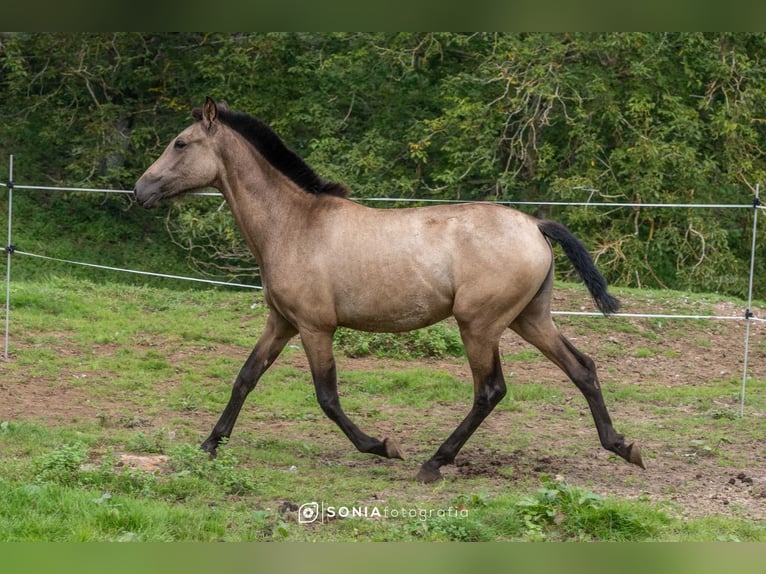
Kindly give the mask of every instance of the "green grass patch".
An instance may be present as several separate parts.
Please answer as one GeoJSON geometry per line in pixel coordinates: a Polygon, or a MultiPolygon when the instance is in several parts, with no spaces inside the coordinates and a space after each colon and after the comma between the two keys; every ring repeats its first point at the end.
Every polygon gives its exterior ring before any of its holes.
{"type": "Polygon", "coordinates": [[[359,408],[367,404],[405,406],[421,409],[432,408],[435,402],[471,404],[473,396],[472,386],[455,378],[447,373],[425,368],[412,368],[403,370],[348,371],[339,374],[340,384],[343,389],[343,393],[352,397],[353,404],[350,408],[359,408]]]}
{"type": "MultiPolygon", "coordinates": [[[[368,432],[407,436],[406,461],[388,461],[358,453],[318,407],[309,373],[285,350],[287,361],[276,363],[250,395],[231,440],[213,461],[197,447],[228,399],[231,382],[264,326],[266,313],[259,294],[222,289],[178,291],[141,285],[108,284],[62,277],[16,282],[12,285],[11,360],[0,364],[2,391],[24,398],[25,384],[49,391],[51,398],[20,412],[9,405],[0,426],[0,540],[100,541],[343,541],[347,540],[432,541],[727,540],[766,541],[763,524],[736,517],[674,518],[664,505],[595,494],[584,479],[579,486],[541,470],[521,477],[510,461],[518,448],[566,461],[598,446],[584,400],[570,385],[517,380],[512,363],[542,360],[534,349],[507,356],[508,397],[469,443],[475,468],[496,468],[496,472],[469,476],[453,475],[437,485],[423,486],[412,480],[420,461],[430,455],[468,411],[473,398],[472,384],[451,374],[453,362],[434,359],[462,355],[458,331],[448,322],[397,341],[339,333],[338,345],[343,353],[384,357],[379,369],[339,370],[340,399],[350,417],[368,432]],[[338,508],[376,510],[384,516],[327,516],[313,524],[299,523],[298,507],[314,501],[338,508]],[[562,427],[574,433],[587,429],[591,441],[572,453],[556,443],[556,431],[540,426],[538,418],[551,411],[562,427]],[[156,470],[141,470],[123,462],[125,453],[162,460],[156,470]],[[56,415],[57,400],[68,400],[84,408],[82,413],[56,415]]],[[[730,376],[667,386],[647,378],[629,384],[604,377],[604,393],[609,406],[623,404],[651,415],[637,421],[619,415],[619,429],[634,438],[647,437],[691,466],[709,464],[734,468],[741,462],[731,448],[739,439],[759,440],[764,431],[762,417],[738,418],[735,410],[741,383],[730,376]]],[[[657,337],[714,338],[714,325],[690,326],[676,335],[674,325],[638,321],[618,331],[617,342],[598,350],[611,358],[670,360],[681,352],[664,350],[657,337]],[[628,347],[630,338],[642,343],[628,347]]],[[[758,377],[748,382],[748,409],[763,412],[766,381],[758,377]]],[[[565,317],[567,331],[598,325],[601,332],[613,332],[604,320],[565,317]]],[[[646,451],[649,462],[667,453],[646,451]]]]}
{"type": "MultiPolygon", "coordinates": [[[[488,541],[495,540],[540,541],[766,540],[763,524],[717,517],[694,520],[677,520],[647,502],[618,501],[544,476],[539,484],[527,491],[502,494],[471,490],[455,495],[452,488],[436,487],[427,501],[412,497],[413,487],[402,487],[397,495],[386,500],[359,498],[363,493],[386,487],[387,477],[373,475],[364,479],[352,479],[342,466],[312,465],[312,478],[296,470],[279,468],[287,461],[267,457],[260,463],[265,469],[255,472],[239,454],[241,450],[222,445],[219,457],[212,461],[197,448],[181,444],[170,449],[166,470],[161,474],[115,467],[115,454],[110,448],[99,455],[86,439],[49,448],[9,472],[5,467],[0,474],[0,541],[223,541],[311,540],[488,541]],[[298,518],[299,502],[308,503],[320,499],[324,513],[313,523],[302,523],[298,518]],[[323,487],[316,491],[318,479],[323,487]]],[[[53,438],[55,431],[27,425],[6,424],[0,432],[36,441],[53,438]]],[[[266,441],[254,447],[255,455],[294,448],[293,444],[266,441]]]]}
{"type": "Polygon", "coordinates": [[[464,355],[463,345],[457,328],[443,322],[425,328],[405,333],[365,333],[348,329],[339,329],[335,335],[335,341],[336,349],[351,357],[374,356],[380,358],[389,358],[402,359],[460,357],[464,355]]]}
{"type": "Polygon", "coordinates": [[[537,362],[547,360],[538,349],[530,348],[517,352],[518,353],[507,354],[502,357],[502,362],[537,362]]]}

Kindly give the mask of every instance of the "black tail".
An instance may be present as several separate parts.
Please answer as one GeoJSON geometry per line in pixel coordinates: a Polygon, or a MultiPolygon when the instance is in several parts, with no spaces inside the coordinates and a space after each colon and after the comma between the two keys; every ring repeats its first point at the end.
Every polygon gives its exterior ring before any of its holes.
{"type": "Polygon", "coordinates": [[[620,304],[618,300],[607,292],[607,282],[596,267],[594,262],[585,246],[564,225],[551,221],[540,221],[538,226],[543,235],[560,244],[569,259],[587,287],[600,311],[605,315],[615,313],[619,308],[620,304]]]}

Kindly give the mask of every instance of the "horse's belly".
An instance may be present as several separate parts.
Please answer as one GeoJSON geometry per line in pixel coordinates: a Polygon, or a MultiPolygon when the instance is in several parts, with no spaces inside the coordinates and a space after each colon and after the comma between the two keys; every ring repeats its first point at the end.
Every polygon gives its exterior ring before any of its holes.
{"type": "Polygon", "coordinates": [[[393,291],[385,293],[364,295],[346,298],[336,303],[337,320],[340,326],[366,331],[383,332],[397,332],[414,330],[436,323],[451,315],[452,311],[452,303],[451,298],[437,292],[398,294],[393,291]]]}

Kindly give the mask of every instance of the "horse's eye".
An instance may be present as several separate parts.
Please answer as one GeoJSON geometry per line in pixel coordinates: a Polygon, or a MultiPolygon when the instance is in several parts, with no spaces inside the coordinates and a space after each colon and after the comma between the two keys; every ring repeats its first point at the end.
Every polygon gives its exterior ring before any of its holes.
{"type": "Polygon", "coordinates": [[[188,145],[185,141],[178,139],[174,142],[174,148],[178,150],[185,148],[188,145]]]}

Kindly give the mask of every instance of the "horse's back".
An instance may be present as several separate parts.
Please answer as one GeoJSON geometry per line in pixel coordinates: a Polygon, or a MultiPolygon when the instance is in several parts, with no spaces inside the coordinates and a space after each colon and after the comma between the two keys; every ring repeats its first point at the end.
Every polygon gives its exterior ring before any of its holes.
{"type": "Polygon", "coordinates": [[[332,276],[334,303],[339,324],[365,330],[386,331],[408,330],[431,324],[455,313],[456,309],[485,305],[490,307],[507,308],[519,301],[530,299],[543,283],[551,265],[550,246],[537,227],[537,219],[512,209],[494,204],[456,204],[397,210],[355,209],[344,218],[335,231],[337,237],[344,235],[343,242],[326,251],[321,267],[332,276]]]}
{"type": "Polygon", "coordinates": [[[410,233],[399,234],[401,244],[408,246],[399,251],[417,252],[421,254],[418,259],[437,262],[441,266],[449,268],[453,280],[458,283],[487,279],[499,275],[531,274],[542,279],[546,275],[551,263],[551,254],[549,244],[538,228],[538,219],[511,208],[492,203],[476,203],[434,206],[409,210],[405,217],[410,233]]]}

